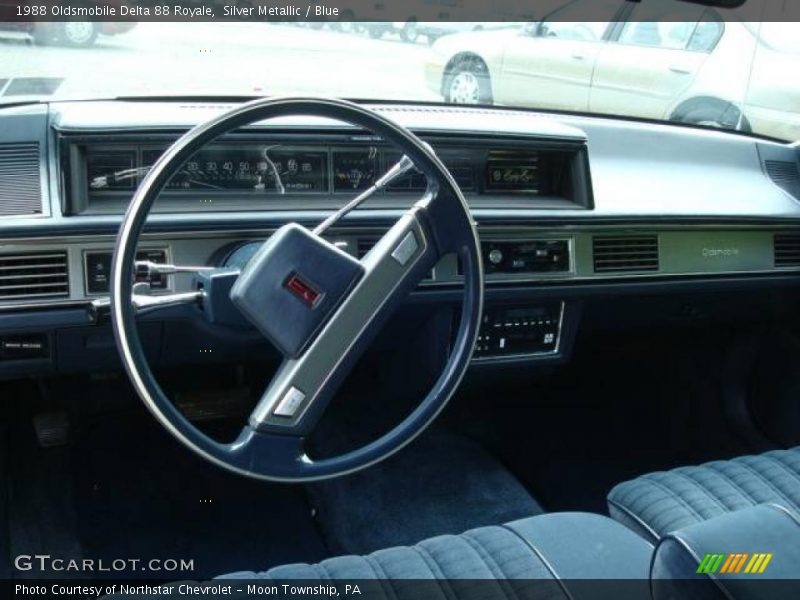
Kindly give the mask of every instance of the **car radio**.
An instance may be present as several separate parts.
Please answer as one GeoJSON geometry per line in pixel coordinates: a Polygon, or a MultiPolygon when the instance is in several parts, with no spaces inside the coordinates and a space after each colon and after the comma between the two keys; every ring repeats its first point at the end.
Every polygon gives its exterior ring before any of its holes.
{"type": "Polygon", "coordinates": [[[481,246],[485,272],[489,274],[496,274],[565,273],[571,271],[569,241],[565,239],[541,239],[539,240],[501,241],[482,241],[481,246]]]}
{"type": "Polygon", "coordinates": [[[559,347],[564,306],[563,302],[552,302],[534,306],[496,308],[487,310],[484,315],[473,358],[475,360],[495,359],[522,356],[554,354],[558,352],[559,347]]]}

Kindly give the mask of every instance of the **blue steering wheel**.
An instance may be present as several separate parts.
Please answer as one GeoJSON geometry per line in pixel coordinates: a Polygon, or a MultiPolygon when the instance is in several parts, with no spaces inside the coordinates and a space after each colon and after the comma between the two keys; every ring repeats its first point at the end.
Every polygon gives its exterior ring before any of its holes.
{"type": "MultiPolygon", "coordinates": [[[[405,128],[367,108],[343,100],[304,98],[259,99],[239,106],[187,132],[165,152],[145,176],[126,212],[117,237],[112,268],[111,316],[118,349],[135,390],[159,422],[193,452],[214,463],[239,474],[267,480],[293,482],[318,480],[355,472],[388,457],[410,442],[431,423],[454,393],[469,364],[480,325],[483,291],[483,277],[479,240],[467,203],[451,175],[430,147],[405,128]],[[397,147],[405,157],[393,168],[395,176],[413,166],[426,176],[427,189],[360,261],[324,240],[318,232],[334,223],[343,210],[313,232],[292,222],[275,231],[239,273],[226,297],[254,327],[263,333],[285,358],[234,443],[214,441],[187,420],[165,395],[148,364],[137,332],[136,319],[141,307],[134,290],[136,248],[152,204],[177,170],[197,151],[221,135],[258,121],[294,115],[320,117],[361,127],[397,147]],[[306,453],[304,444],[338,387],[389,316],[445,254],[458,254],[464,275],[460,323],[446,365],[430,391],[405,419],[384,435],[366,445],[340,455],[313,461],[306,453]]],[[[175,295],[174,301],[220,302],[198,290],[175,295]]],[[[154,295],[151,306],[170,303],[154,295]]]]}

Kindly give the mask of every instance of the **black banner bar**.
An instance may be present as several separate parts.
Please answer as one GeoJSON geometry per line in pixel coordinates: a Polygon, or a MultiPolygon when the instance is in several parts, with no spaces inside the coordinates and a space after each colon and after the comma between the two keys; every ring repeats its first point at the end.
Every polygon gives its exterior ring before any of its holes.
{"type": "MultiPolygon", "coordinates": [[[[166,22],[223,21],[258,22],[328,22],[534,22],[546,19],[553,21],[607,21],[616,16],[625,16],[626,20],[648,20],[647,10],[638,10],[639,1],[619,0],[619,5],[609,9],[609,3],[590,0],[290,0],[84,0],[1,0],[0,5],[0,21],[12,22],[61,21],[71,20],[112,22],[117,21],[166,22]]],[[[697,21],[698,10],[716,10],[723,18],[747,21],[800,21],[800,2],[781,0],[659,0],[671,21],[697,21]]]]}
{"type": "MultiPolygon", "coordinates": [[[[0,580],[0,598],[57,598],[61,600],[82,600],[108,597],[117,600],[139,598],[204,599],[208,598],[300,600],[323,600],[331,598],[359,600],[384,600],[390,598],[422,600],[448,598],[462,600],[503,600],[510,598],[525,600],[540,598],[578,598],[604,600],[651,600],[651,581],[644,579],[582,579],[578,580],[532,579],[361,579],[289,580],[265,578],[248,579],[219,579],[207,581],[84,580],[0,580]]],[[[759,597],[790,600],[800,597],[800,579],[765,579],[758,575],[751,575],[747,583],[749,590],[758,592],[759,597]]],[[[708,577],[699,576],[694,579],[672,580],[657,579],[653,583],[668,597],[697,597],[717,589],[717,584],[708,577]]]]}

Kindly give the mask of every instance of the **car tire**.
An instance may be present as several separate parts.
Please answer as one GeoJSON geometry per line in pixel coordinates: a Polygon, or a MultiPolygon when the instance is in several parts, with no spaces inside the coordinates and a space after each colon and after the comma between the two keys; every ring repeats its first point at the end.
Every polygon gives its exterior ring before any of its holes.
{"type": "Polygon", "coordinates": [[[372,26],[367,26],[367,32],[370,37],[374,39],[380,39],[384,36],[385,30],[381,28],[372,26]]]}
{"type": "Polygon", "coordinates": [[[58,24],[46,22],[36,22],[31,34],[34,43],[37,45],[45,46],[54,44],[57,40],[56,37],[56,33],[53,26],[58,24]]]}
{"type": "Polygon", "coordinates": [[[490,78],[487,66],[482,60],[476,57],[462,58],[450,69],[446,72],[443,93],[446,102],[457,104],[493,104],[493,98],[490,78]]]}
{"type": "Polygon", "coordinates": [[[332,24],[332,28],[336,31],[348,34],[360,32],[362,24],[355,22],[355,14],[350,10],[346,10],[341,13],[338,21],[332,24]]]}
{"type": "Polygon", "coordinates": [[[61,45],[72,47],[88,47],[94,44],[99,34],[99,28],[97,22],[87,21],[68,21],[57,24],[59,25],[56,36],[58,41],[61,45]]]}
{"type": "Polygon", "coordinates": [[[399,33],[402,41],[409,43],[415,43],[419,37],[420,33],[419,34],[418,26],[416,20],[413,19],[406,22],[403,26],[399,33]]]}
{"type": "Polygon", "coordinates": [[[671,121],[714,128],[752,132],[750,123],[735,105],[721,100],[709,99],[705,100],[691,100],[680,107],[672,114],[671,121]]]}

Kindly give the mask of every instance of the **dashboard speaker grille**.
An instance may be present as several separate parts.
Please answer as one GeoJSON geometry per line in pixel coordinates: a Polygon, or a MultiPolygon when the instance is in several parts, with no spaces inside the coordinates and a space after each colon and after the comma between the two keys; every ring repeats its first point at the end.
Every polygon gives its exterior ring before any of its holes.
{"type": "Polygon", "coordinates": [[[800,171],[796,162],[776,160],[765,160],[765,166],[767,173],[774,183],[781,187],[794,196],[800,198],[800,171]]]}
{"type": "Polygon", "coordinates": [[[784,234],[775,234],[774,239],[774,267],[796,267],[800,266],[800,233],[788,233],[784,234]]]}
{"type": "Polygon", "coordinates": [[[39,170],[39,145],[35,143],[9,143],[0,145],[0,216],[19,216],[41,214],[42,210],[41,181],[39,170]]]}
{"type": "Polygon", "coordinates": [[[625,273],[634,272],[650,272],[659,270],[659,251],[657,235],[640,235],[636,236],[593,236],[594,272],[615,272],[625,273]]]}
{"type": "Polygon", "coordinates": [[[0,300],[17,300],[34,298],[68,296],[69,290],[67,256],[66,252],[45,252],[41,253],[0,255],[0,300]]]}

